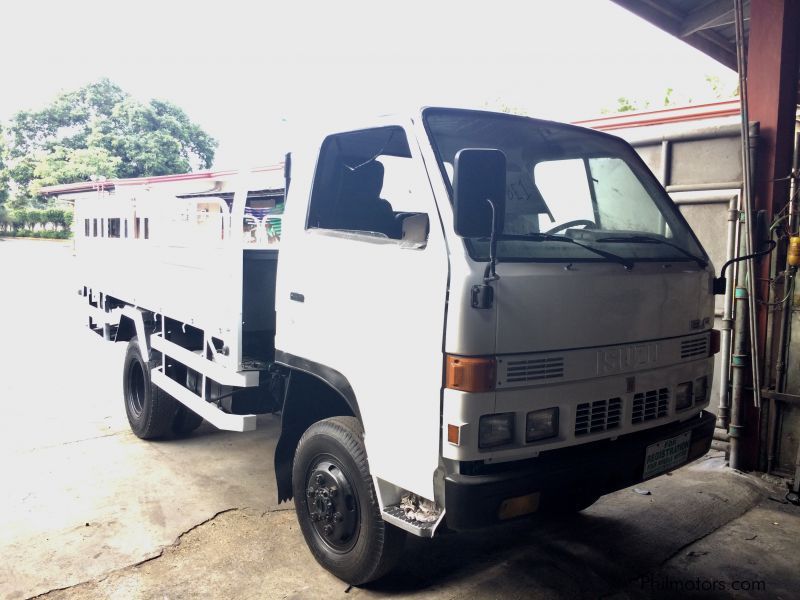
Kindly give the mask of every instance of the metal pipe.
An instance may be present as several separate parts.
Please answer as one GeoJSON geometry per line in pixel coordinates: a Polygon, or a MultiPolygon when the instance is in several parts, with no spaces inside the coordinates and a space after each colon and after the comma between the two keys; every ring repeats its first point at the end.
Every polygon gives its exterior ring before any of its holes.
{"type": "MultiPolygon", "coordinates": [[[[730,397],[729,393],[730,371],[731,336],[733,325],[733,277],[728,277],[726,283],[721,330],[721,345],[719,375],[719,405],[717,421],[717,427],[727,430],[730,418],[730,397]]],[[[726,251],[726,261],[734,258],[736,251],[736,241],[740,218],[740,213],[737,206],[738,198],[734,197],[729,200],[728,213],[728,221],[726,251]]]]}
{"type": "MultiPolygon", "coordinates": [[[[660,182],[665,189],[670,184],[671,178],[671,144],[669,140],[665,139],[661,143],[661,157],[660,182]]],[[[666,235],[666,220],[662,214],[659,218],[659,231],[661,235],[666,235]]]]}
{"type": "Polygon", "coordinates": [[[736,306],[734,326],[734,351],[731,361],[731,415],[728,431],[730,438],[730,464],[732,468],[740,469],[742,465],[740,453],[740,439],[743,428],[742,418],[743,412],[742,408],[744,384],[747,371],[748,353],[748,326],[749,302],[747,289],[741,286],[737,286],[734,293],[736,306]]]}
{"type": "MultiPolygon", "coordinates": [[[[775,374],[775,391],[781,393],[785,392],[787,371],[786,367],[788,359],[788,342],[790,334],[791,310],[793,302],[793,296],[790,292],[793,284],[793,268],[788,264],[788,258],[784,268],[781,309],[778,344],[778,353],[775,374]]],[[[795,131],[793,151],[792,170],[789,189],[787,231],[791,233],[795,232],[795,221],[797,209],[797,200],[796,195],[798,190],[797,179],[800,168],[800,132],[795,131]]],[[[778,403],[774,398],[770,398],[767,449],[767,473],[773,470],[777,442],[778,414],[778,403]]]]}
{"type": "MultiPolygon", "coordinates": [[[[741,113],[742,156],[744,191],[744,204],[746,225],[745,232],[746,253],[751,255],[754,251],[753,230],[754,223],[752,205],[752,197],[749,123],[746,63],[744,53],[744,17],[742,0],[734,0],[734,5],[736,33],[737,64],[739,77],[741,113]]],[[[751,351],[751,359],[754,405],[759,408],[761,403],[760,386],[759,357],[758,351],[751,351]]],[[[746,269],[747,273],[746,282],[749,297],[755,299],[755,264],[752,258],[746,261],[746,269]]],[[[756,350],[755,346],[758,342],[756,311],[749,311],[750,338],[751,350],[756,350]]]]}
{"type": "Polygon", "coordinates": [[[669,139],[663,139],[661,143],[661,162],[660,177],[662,186],[666,187],[670,184],[671,176],[671,145],[669,139]]]}
{"type": "Polygon", "coordinates": [[[729,443],[730,439],[729,432],[716,428],[713,433],[713,439],[727,443],[729,443]]]}
{"type": "Polygon", "coordinates": [[[798,198],[797,199],[799,185],[798,179],[800,179],[800,121],[797,120],[794,141],[792,171],[790,179],[790,192],[788,208],[788,231],[793,234],[797,231],[797,226],[796,221],[798,198]]]}
{"type": "Polygon", "coordinates": [[[735,202],[737,197],[741,192],[741,182],[734,189],[722,190],[717,190],[713,193],[698,191],[676,193],[672,198],[673,202],[679,206],[686,205],[709,204],[729,204],[732,198],[735,202]]]}
{"type": "Polygon", "coordinates": [[[724,189],[738,189],[741,185],[741,181],[725,181],[723,182],[695,183],[693,184],[678,184],[665,186],[666,191],[670,193],[676,192],[697,191],[717,190],[724,189]]]}

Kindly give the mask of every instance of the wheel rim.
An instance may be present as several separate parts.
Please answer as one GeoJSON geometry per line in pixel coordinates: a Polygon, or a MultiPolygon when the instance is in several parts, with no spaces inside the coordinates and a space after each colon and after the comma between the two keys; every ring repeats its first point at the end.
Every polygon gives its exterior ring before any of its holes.
{"type": "Polygon", "coordinates": [[[313,529],[317,537],[332,550],[338,553],[344,553],[351,549],[357,541],[360,528],[359,509],[356,495],[341,466],[333,457],[320,457],[311,463],[306,480],[306,506],[313,529]]]}
{"type": "Polygon", "coordinates": [[[134,361],[129,364],[127,382],[128,380],[127,395],[128,405],[134,416],[138,418],[143,412],[145,393],[145,382],[144,371],[141,365],[138,361],[134,361]]]}

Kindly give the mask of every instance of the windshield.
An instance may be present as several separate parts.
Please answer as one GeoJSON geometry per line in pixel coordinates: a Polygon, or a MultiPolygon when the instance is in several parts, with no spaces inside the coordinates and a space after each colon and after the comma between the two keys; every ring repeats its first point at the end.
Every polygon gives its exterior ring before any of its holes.
{"type": "MultiPolygon", "coordinates": [[[[454,109],[426,109],[424,122],[452,197],[454,157],[463,148],[494,148],[503,151],[507,160],[507,178],[504,235],[498,242],[497,256],[501,261],[548,260],[607,260],[585,246],[596,248],[630,260],[689,260],[706,257],[695,237],[666,194],[629,145],[613,137],[575,127],[515,116],[454,109]],[[564,243],[573,240],[582,244],[564,243]]],[[[471,256],[477,260],[488,260],[488,239],[469,237],[466,241],[471,256]]]]}

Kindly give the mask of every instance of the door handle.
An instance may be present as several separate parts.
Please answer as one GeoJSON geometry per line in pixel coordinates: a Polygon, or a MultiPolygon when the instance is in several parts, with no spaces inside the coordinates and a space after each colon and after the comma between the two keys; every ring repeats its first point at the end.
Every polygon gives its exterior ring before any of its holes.
{"type": "Polygon", "coordinates": [[[290,300],[303,303],[305,299],[304,294],[296,292],[290,292],[290,300]]]}

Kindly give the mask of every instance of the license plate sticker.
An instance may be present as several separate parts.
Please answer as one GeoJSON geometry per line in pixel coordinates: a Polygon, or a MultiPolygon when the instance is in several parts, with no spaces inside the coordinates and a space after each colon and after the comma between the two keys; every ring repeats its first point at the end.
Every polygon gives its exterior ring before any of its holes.
{"type": "Polygon", "coordinates": [[[691,432],[687,431],[681,435],[658,442],[647,447],[645,457],[643,477],[645,479],[667,471],[676,466],[686,462],[689,452],[691,436],[691,432]]]}

